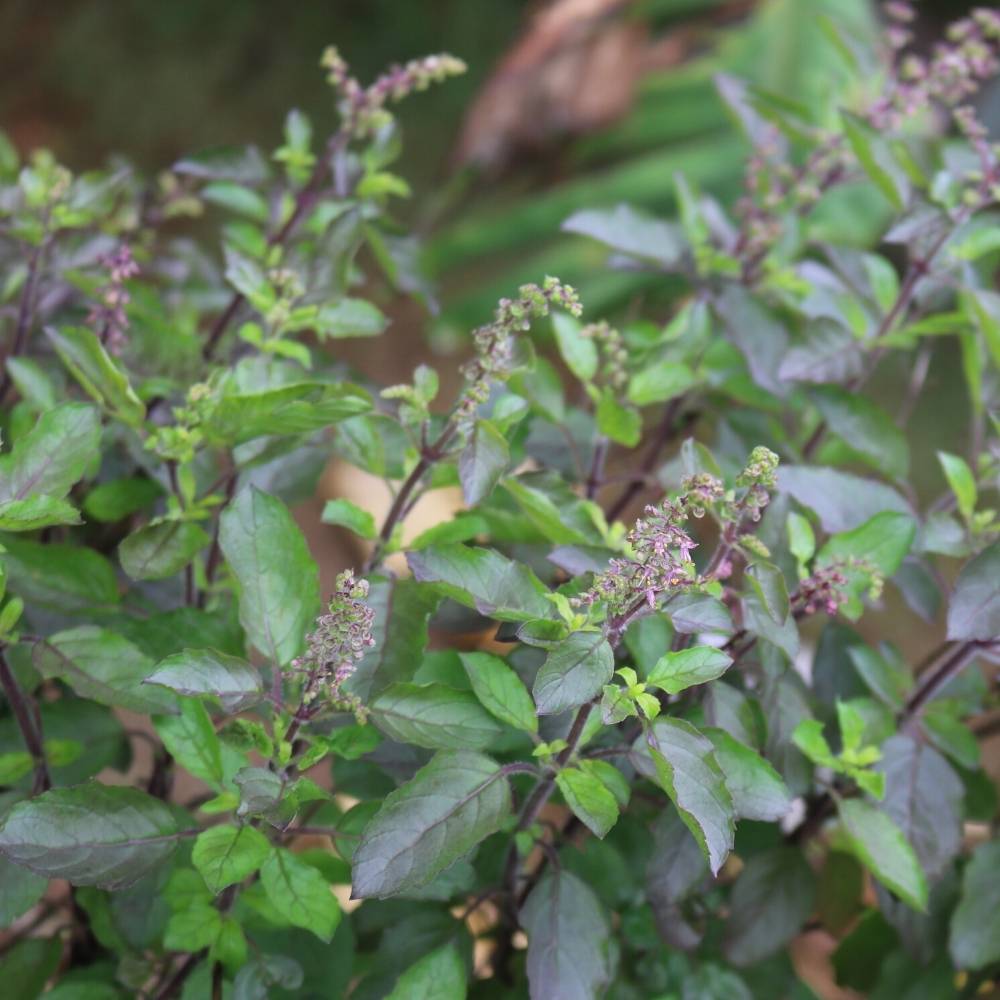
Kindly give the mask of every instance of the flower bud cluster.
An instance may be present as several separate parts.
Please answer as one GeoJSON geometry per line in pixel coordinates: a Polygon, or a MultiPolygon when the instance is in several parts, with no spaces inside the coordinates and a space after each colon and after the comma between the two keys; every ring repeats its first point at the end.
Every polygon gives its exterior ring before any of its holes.
{"type": "Polygon", "coordinates": [[[473,417],[477,408],[489,398],[491,383],[507,379],[512,366],[516,334],[529,330],[532,320],[548,315],[553,307],[560,307],[576,317],[583,312],[576,291],[553,277],[546,277],[542,285],[530,284],[520,287],[517,299],[504,298],[499,302],[493,321],[477,329],[473,335],[476,356],[461,370],[468,384],[456,408],[455,417],[460,426],[466,425],[473,417]]]}
{"type": "Polygon", "coordinates": [[[200,381],[189,388],[184,405],[171,408],[174,423],[155,427],[147,436],[144,447],[164,459],[182,464],[191,462],[205,439],[201,426],[208,418],[218,402],[218,396],[209,383],[200,381]]]}
{"type": "Polygon", "coordinates": [[[628,382],[628,375],[624,365],[629,356],[619,331],[604,321],[585,325],[581,331],[581,337],[594,340],[600,354],[602,362],[601,375],[604,382],[618,393],[628,382]]]}
{"type": "Polygon", "coordinates": [[[752,451],[746,467],[742,470],[737,478],[737,486],[746,489],[744,495],[736,502],[735,507],[741,518],[745,517],[754,522],[759,521],[763,510],[770,501],[770,491],[777,486],[776,472],[779,464],[779,457],[769,449],[763,446],[757,446],[752,451]]]}
{"type": "Polygon", "coordinates": [[[318,617],[313,631],[307,636],[305,653],[291,662],[291,667],[307,676],[303,699],[304,704],[309,705],[322,693],[336,706],[364,713],[358,699],[342,691],[343,685],[356,670],[356,663],[375,642],[372,632],[375,612],[366,602],[369,592],[368,580],[355,578],[352,570],[346,570],[337,576],[335,590],[330,600],[327,613],[318,617]]]}
{"type": "MultiPolygon", "coordinates": [[[[968,100],[984,82],[1000,73],[1000,11],[980,7],[950,26],[946,41],[936,46],[929,58],[907,51],[912,38],[911,22],[916,18],[913,0],[894,0],[885,5],[890,56],[889,76],[883,93],[860,112],[879,131],[896,129],[908,118],[924,112],[935,103],[952,109],[968,100]]],[[[788,211],[803,215],[810,211],[826,190],[849,173],[851,158],[841,135],[817,133],[813,138],[813,150],[803,164],[796,166],[784,159],[778,128],[772,127],[757,143],[747,169],[744,196],[736,206],[742,222],[734,253],[740,258],[744,281],[749,283],[759,278],[761,266],[785,229],[781,216],[788,211]]],[[[997,161],[971,111],[964,109],[955,115],[958,126],[979,153],[983,174],[964,195],[974,209],[997,198],[997,161]]]]}
{"type": "Polygon", "coordinates": [[[296,304],[303,296],[306,290],[301,276],[295,271],[286,267],[279,267],[268,270],[267,278],[275,294],[273,303],[263,317],[271,331],[279,331],[291,319],[293,310],[296,304]]]}
{"type": "Polygon", "coordinates": [[[982,84],[1000,71],[1000,12],[986,8],[976,8],[966,17],[955,22],[949,27],[946,40],[936,46],[928,58],[904,51],[913,38],[909,25],[916,15],[911,0],[897,0],[885,7],[889,19],[888,38],[893,57],[894,76],[886,94],[869,108],[868,117],[876,128],[897,127],[903,119],[923,111],[932,103],[953,107],[967,100],[982,84]]]}
{"type": "Polygon", "coordinates": [[[98,334],[102,342],[112,354],[117,354],[125,347],[128,322],[125,308],[131,299],[124,283],[139,273],[139,266],[135,261],[128,245],[122,244],[116,252],[102,257],[100,263],[107,269],[108,281],[96,293],[98,301],[88,314],[87,322],[98,334]]]}
{"type": "Polygon", "coordinates": [[[362,139],[369,137],[393,120],[391,114],[386,108],[386,103],[398,101],[412,93],[426,89],[433,83],[438,83],[465,72],[467,67],[463,61],[447,54],[434,55],[411,61],[401,66],[394,66],[365,89],[350,73],[348,65],[334,46],[325,49],[320,65],[328,72],[328,81],[341,96],[344,129],[351,138],[362,139]]]}
{"type": "Polygon", "coordinates": [[[678,501],[664,500],[660,506],[646,506],[643,517],[638,520],[626,539],[633,553],[632,558],[616,558],[611,560],[607,568],[595,578],[591,589],[576,599],[577,605],[591,606],[600,600],[607,605],[609,616],[623,615],[640,599],[644,599],[649,608],[654,608],[661,594],[692,585],[696,575],[691,552],[697,545],[682,526],[688,518],[686,498],[681,496],[678,501]]]}
{"type": "Polygon", "coordinates": [[[809,615],[822,611],[831,616],[835,615],[840,607],[848,599],[845,590],[849,582],[846,576],[838,566],[832,565],[818,568],[808,577],[800,581],[794,603],[797,610],[809,615]]]}
{"type": "Polygon", "coordinates": [[[974,211],[1000,199],[1000,146],[989,143],[987,129],[979,119],[974,108],[970,106],[961,106],[953,110],[953,118],[958,128],[977,155],[979,162],[979,170],[966,172],[962,180],[964,187],[962,198],[963,203],[974,211]]]}
{"type": "Polygon", "coordinates": [[[697,518],[704,516],[705,508],[721,499],[724,494],[724,486],[721,480],[709,473],[702,472],[684,478],[682,482],[682,490],[687,503],[690,515],[697,518]]]}
{"type": "Polygon", "coordinates": [[[805,215],[815,206],[825,191],[845,175],[849,162],[843,138],[839,134],[816,131],[814,145],[805,162],[797,166],[782,158],[778,142],[779,132],[773,127],[772,135],[774,142],[762,141],[748,161],[744,183],[745,194],[737,203],[736,210],[741,219],[740,235],[737,249],[745,268],[754,269],[780,239],[784,226],[782,215],[787,212],[805,215]]]}

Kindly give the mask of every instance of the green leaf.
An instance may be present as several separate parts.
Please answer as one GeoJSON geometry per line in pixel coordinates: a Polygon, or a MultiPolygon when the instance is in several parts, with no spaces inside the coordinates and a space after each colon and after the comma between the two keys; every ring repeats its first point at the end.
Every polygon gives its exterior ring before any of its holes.
{"type": "Polygon", "coordinates": [[[879,307],[885,312],[890,311],[897,300],[900,289],[899,277],[893,264],[886,258],[876,254],[868,253],[863,255],[863,266],[871,288],[872,295],[879,307]]]}
{"type": "Polygon", "coordinates": [[[618,820],[619,808],[616,798],[600,779],[593,774],[575,767],[561,769],[556,776],[556,783],[567,804],[576,816],[599,838],[604,838],[618,820]]]}
{"type": "MultiPolygon", "coordinates": [[[[821,317],[818,322],[810,323],[798,341],[790,347],[784,346],[780,355],[776,351],[772,357],[777,366],[777,373],[780,380],[815,384],[847,382],[861,373],[862,356],[857,342],[849,329],[832,319],[821,317]]],[[[757,378],[758,383],[768,386],[757,378]]]]}
{"type": "Polygon", "coordinates": [[[563,222],[562,227],[563,231],[587,236],[597,240],[616,251],[669,267],[677,263],[684,252],[684,243],[679,228],[674,224],[645,215],[626,204],[620,204],[612,209],[591,209],[578,211],[563,222]]]}
{"type": "Polygon", "coordinates": [[[968,771],[976,771],[981,765],[979,744],[975,735],[962,720],[963,711],[960,705],[940,696],[925,706],[921,719],[923,730],[928,739],[942,752],[968,771]]]}
{"type": "Polygon", "coordinates": [[[229,181],[218,181],[207,184],[200,189],[200,198],[261,223],[266,223],[268,218],[268,207],[266,201],[255,191],[245,186],[229,181]]]}
{"type": "Polygon", "coordinates": [[[839,936],[852,924],[860,909],[862,897],[865,887],[865,871],[852,854],[834,849],[828,854],[819,877],[817,908],[819,918],[824,928],[839,936]]]}
{"type": "Polygon", "coordinates": [[[503,434],[489,420],[477,420],[467,443],[459,457],[459,475],[465,502],[470,507],[477,505],[491,494],[505,472],[510,459],[509,446],[503,434]]]}
{"type": "Polygon", "coordinates": [[[208,903],[199,903],[172,915],[164,931],[163,946],[170,950],[196,952],[209,947],[215,943],[222,929],[222,917],[218,909],[208,903]]]}
{"type": "Polygon", "coordinates": [[[660,360],[645,366],[633,375],[629,383],[627,396],[630,402],[640,407],[660,402],[666,402],[686,392],[698,382],[697,377],[688,365],[678,362],[660,360]]]}
{"type": "Polygon", "coordinates": [[[34,764],[32,756],[26,751],[16,751],[0,755],[0,784],[5,786],[14,784],[32,771],[34,764]]]}
{"type": "Polygon", "coordinates": [[[624,643],[642,677],[646,677],[664,653],[670,649],[673,637],[673,632],[670,623],[663,614],[640,617],[629,626],[624,635],[624,643]]]}
{"type": "Polygon", "coordinates": [[[190,773],[218,791],[223,790],[224,776],[221,745],[207,711],[201,701],[185,698],[180,701],[180,714],[154,719],[156,730],[166,749],[176,761],[190,773]]]}
{"type": "Polygon", "coordinates": [[[494,717],[518,729],[532,733],[537,732],[538,724],[534,703],[524,684],[512,668],[503,660],[489,653],[474,652],[459,654],[474,693],[481,703],[494,717]]]}
{"type": "Polygon", "coordinates": [[[841,111],[841,118],[846,136],[863,170],[897,211],[901,212],[905,205],[908,193],[905,176],[895,163],[883,137],[861,118],[846,111],[841,111]]]}
{"type": "Polygon", "coordinates": [[[856,670],[866,684],[887,706],[896,711],[901,709],[913,685],[913,678],[907,667],[900,659],[891,658],[886,650],[877,650],[869,646],[855,646],[848,647],[847,652],[856,670]]]}
{"type": "Polygon", "coordinates": [[[975,260],[1000,248],[1000,231],[988,223],[963,235],[963,238],[949,243],[948,250],[949,254],[959,259],[966,260],[975,260]]]}
{"type": "Polygon", "coordinates": [[[471,751],[440,752],[409,781],[389,794],[365,830],[353,858],[353,898],[386,897],[426,885],[490,834],[496,832],[509,817],[511,806],[510,788],[502,771],[491,759],[471,751]]]}
{"type": "Polygon", "coordinates": [[[211,542],[211,538],[203,529],[193,522],[172,520],[144,526],[131,534],[120,543],[118,551],[122,567],[131,578],[138,580],[157,580],[169,578],[185,567],[199,551],[211,542]]]}
{"type": "Polygon", "coordinates": [[[677,631],[684,634],[695,634],[703,632],[718,634],[730,634],[733,630],[732,617],[724,604],[716,598],[706,594],[686,593],[670,599],[664,607],[664,611],[677,631]]]}
{"type": "Polygon", "coordinates": [[[746,289],[734,282],[726,282],[721,294],[715,296],[713,302],[714,311],[726,336],[738,349],[744,358],[751,377],[756,385],[779,397],[787,393],[785,366],[795,352],[788,350],[788,333],[784,324],[774,312],[767,308],[746,289]]]}
{"type": "Polygon", "coordinates": [[[777,822],[785,817],[792,805],[793,799],[784,781],[771,764],[752,749],[737,740],[724,730],[716,728],[708,728],[702,731],[711,741],[714,747],[716,760],[721,768],[737,815],[746,819],[768,822],[777,822]]]}
{"type": "Polygon", "coordinates": [[[89,519],[105,523],[114,523],[142,510],[149,508],[163,493],[162,487],[154,480],[138,476],[107,481],[96,486],[88,493],[83,502],[83,510],[89,519]]]}
{"type": "Polygon", "coordinates": [[[737,966],[751,965],[781,950],[799,933],[811,913],[816,893],[816,881],[812,870],[798,848],[780,847],[751,856],[737,880],[730,898],[730,909],[723,952],[727,959],[737,966]]]}
{"type": "Polygon", "coordinates": [[[42,412],[53,408],[59,405],[60,390],[45,369],[33,359],[8,355],[5,361],[5,366],[22,400],[28,402],[33,409],[42,412]]]}
{"type": "Polygon", "coordinates": [[[270,815],[279,803],[286,786],[286,780],[280,774],[265,767],[243,767],[233,777],[233,783],[239,790],[240,799],[237,814],[240,818],[257,815],[270,815]]]}
{"type": "Polygon", "coordinates": [[[432,749],[485,749],[504,731],[496,719],[485,710],[472,692],[437,684],[396,683],[385,689],[369,704],[371,717],[376,726],[392,738],[401,742],[432,749]]]}
{"type": "Polygon", "coordinates": [[[602,632],[575,632],[552,648],[538,672],[533,689],[533,694],[539,715],[556,714],[581,705],[596,697],[612,677],[614,666],[614,654],[602,632]]]}
{"type": "Polygon", "coordinates": [[[261,267],[256,261],[242,254],[232,246],[224,246],[225,259],[225,279],[259,312],[265,312],[273,306],[277,297],[275,291],[261,267]]]}
{"type": "Polygon", "coordinates": [[[66,366],[88,394],[117,419],[128,426],[135,428],[141,426],[145,417],[145,406],[133,390],[126,375],[117,363],[107,352],[94,332],[87,327],[47,327],[45,333],[66,366]]]}
{"type": "Polygon", "coordinates": [[[643,773],[657,780],[674,803],[681,817],[705,854],[714,875],[718,872],[733,846],[735,826],[735,810],[732,797],[726,785],[725,776],[716,758],[712,742],[687,721],[662,716],[650,725],[646,738],[639,736],[636,745],[637,765],[643,773]]]}
{"type": "Polygon", "coordinates": [[[531,1000],[595,1000],[602,995],[611,977],[608,920],[597,898],[587,884],[567,871],[549,871],[530,893],[520,911],[519,920],[528,935],[527,969],[531,1000]]]}
{"type": "Polygon", "coordinates": [[[706,860],[703,850],[697,839],[690,833],[676,809],[668,805],[656,818],[652,826],[653,848],[646,870],[649,900],[655,911],[660,912],[683,899],[702,883],[708,872],[706,860]]]}
{"type": "Polygon", "coordinates": [[[582,759],[577,761],[575,766],[598,779],[612,794],[619,807],[623,809],[627,806],[631,796],[631,787],[629,779],[616,767],[607,761],[598,759],[582,759]]]}
{"type": "Polygon", "coordinates": [[[824,726],[821,720],[810,718],[804,718],[797,724],[792,734],[792,741],[810,761],[819,766],[836,769],[838,764],[828,742],[823,734],[824,726]]]}
{"type": "Polygon", "coordinates": [[[772,563],[758,560],[748,567],[749,582],[760,604],[774,623],[779,627],[784,625],[788,618],[790,606],[785,578],[781,569],[772,563]]]}
{"type": "Polygon", "coordinates": [[[717,679],[728,669],[733,659],[719,649],[709,646],[697,646],[675,652],[668,652],[661,656],[646,678],[646,683],[671,694],[676,694],[690,687],[717,679]]]}
{"type": "Polygon", "coordinates": [[[787,529],[789,544],[789,549],[801,568],[809,562],[816,551],[815,536],[811,525],[807,518],[791,510],[788,515],[787,524],[787,529]]]}
{"type": "Polygon", "coordinates": [[[464,1000],[467,994],[466,968],[463,960],[454,944],[448,943],[426,954],[400,975],[391,993],[387,995],[386,1000],[464,1000]]]}
{"type": "Polygon", "coordinates": [[[956,499],[959,511],[967,521],[971,518],[975,510],[978,497],[976,478],[967,462],[960,457],[940,450],[937,455],[948,484],[956,499]]]}
{"type": "Polygon", "coordinates": [[[47,879],[17,864],[0,855],[0,928],[6,928],[38,902],[49,884],[47,879]]]}
{"type": "Polygon", "coordinates": [[[428,642],[427,618],[440,602],[435,590],[409,579],[387,580],[377,578],[372,580],[367,603],[375,610],[375,620],[372,629],[375,644],[357,664],[355,672],[345,684],[346,691],[366,701],[393,682],[412,680],[428,642]]]}
{"type": "Polygon", "coordinates": [[[582,325],[578,319],[564,312],[554,312],[551,317],[553,330],[559,352],[571,373],[581,381],[588,382],[593,379],[598,370],[599,358],[597,347],[592,337],[581,336],[582,325]]]}
{"type": "Polygon", "coordinates": [[[269,1000],[269,987],[276,987],[283,990],[298,991],[303,983],[303,968],[299,962],[289,957],[280,955],[262,955],[254,958],[240,969],[233,982],[233,1000],[269,1000]]]}
{"type": "Polygon", "coordinates": [[[916,525],[910,516],[887,511],[875,516],[852,530],[833,536],[820,550],[817,561],[821,566],[847,559],[858,559],[863,560],[887,577],[892,576],[899,568],[910,549],[916,530],[916,525]]]}
{"type": "Polygon", "coordinates": [[[848,532],[871,520],[877,514],[888,511],[904,514],[913,517],[910,507],[900,494],[885,484],[831,468],[784,465],[778,470],[779,489],[803,505],[815,511],[824,530],[831,533],[848,532]]]}
{"type": "Polygon", "coordinates": [[[231,656],[213,649],[186,649],[159,662],[152,674],[145,678],[144,683],[162,686],[182,695],[193,696],[209,695],[217,698],[224,709],[231,714],[240,711],[258,702],[264,686],[258,669],[241,658],[231,656]]]}
{"type": "Polygon", "coordinates": [[[944,758],[929,745],[902,734],[897,734],[884,743],[877,768],[885,775],[885,793],[881,807],[897,824],[912,847],[923,870],[929,879],[934,880],[941,876],[961,848],[964,788],[962,782],[944,758]]]}
{"type": "Polygon", "coordinates": [[[378,308],[366,300],[350,298],[344,298],[335,303],[323,305],[311,325],[321,337],[334,339],[378,336],[388,327],[388,320],[378,308]]]}
{"type": "Polygon", "coordinates": [[[128,709],[143,714],[170,714],[178,711],[176,698],[171,692],[142,685],[153,669],[153,661],[137,647],[117,634],[95,626],[87,625],[57,633],[35,644],[32,657],[35,668],[45,677],[63,680],[79,695],[106,705],[128,709]]]}
{"type": "Polygon", "coordinates": [[[838,800],[838,809],[845,832],[856,856],[867,867],[874,877],[911,907],[922,912],[926,911],[928,900],[927,882],[913,849],[900,829],[892,819],[872,806],[858,799],[838,800]]]}
{"type": "Polygon", "coordinates": [[[64,500],[45,495],[36,495],[25,499],[4,501],[0,502],[0,530],[12,532],[32,531],[54,525],[74,525],[82,523],[76,507],[64,500]]]}
{"type": "Polygon", "coordinates": [[[381,741],[380,735],[374,727],[366,724],[353,724],[337,728],[324,740],[328,751],[346,760],[355,760],[374,750],[381,741]]]}
{"type": "Polygon", "coordinates": [[[1000,842],[994,840],[978,845],[964,871],[961,900],[952,916],[949,939],[949,951],[958,969],[979,969],[1000,961],[1000,848],[1000,842]]]}
{"type": "Polygon", "coordinates": [[[227,394],[221,398],[206,422],[205,430],[211,439],[223,444],[241,444],[262,436],[303,434],[318,430],[367,412],[373,407],[371,397],[363,388],[349,383],[330,383],[304,382],[251,392],[227,394]]]}
{"type": "Polygon", "coordinates": [[[112,619],[115,628],[141,648],[157,662],[190,647],[211,647],[231,654],[242,653],[244,646],[243,634],[229,606],[210,612],[184,605],[169,610],[157,612],[141,618],[117,614],[112,619]]]}
{"type": "Polygon", "coordinates": [[[545,588],[528,567],[508,559],[492,549],[453,544],[434,546],[407,554],[407,562],[417,581],[437,584],[442,592],[459,603],[476,609],[483,614],[501,621],[521,621],[553,617],[552,605],[544,598],[545,588]]]}
{"type": "Polygon", "coordinates": [[[54,789],[32,799],[16,804],[0,822],[0,852],[10,860],[48,878],[64,878],[76,885],[94,885],[111,891],[130,885],[169,857],[176,845],[177,825],[171,809],[161,801],[135,789],[91,783],[54,789]]]}
{"type": "Polygon", "coordinates": [[[275,665],[285,666],[301,649],[305,633],[315,619],[319,603],[318,573],[303,536],[286,506],[278,499],[251,486],[239,493],[221,515],[219,539],[222,550],[240,586],[239,605],[241,622],[252,644],[275,665]]]}
{"type": "Polygon", "coordinates": [[[614,390],[605,386],[597,405],[596,416],[597,427],[600,433],[611,440],[629,448],[633,448],[640,442],[642,427],[642,420],[638,410],[620,403],[614,390]]]}
{"type": "Polygon", "coordinates": [[[373,515],[344,497],[326,501],[321,517],[323,523],[346,527],[361,538],[372,540],[376,538],[378,532],[373,515]]]}
{"type": "Polygon", "coordinates": [[[219,825],[203,830],[196,839],[192,851],[192,862],[213,894],[217,894],[226,887],[240,882],[258,870],[271,853],[271,846],[264,834],[250,825],[237,826],[219,825]]]}
{"type": "Polygon", "coordinates": [[[515,500],[530,522],[540,532],[547,542],[559,544],[585,544],[595,540],[592,515],[583,508],[583,501],[568,491],[561,482],[554,482],[543,473],[530,473],[525,475],[505,480],[504,488],[515,500]]]}
{"type": "Polygon", "coordinates": [[[971,640],[988,641],[1000,635],[1000,542],[994,542],[961,569],[949,602],[947,629],[948,638],[952,640],[971,640]]]}
{"type": "Polygon", "coordinates": [[[865,909],[838,945],[832,956],[832,964],[837,983],[866,994],[875,988],[878,983],[882,964],[887,955],[899,945],[899,935],[878,909],[870,908],[865,909]]]}
{"type": "Polygon", "coordinates": [[[440,522],[421,532],[408,543],[408,550],[414,551],[433,546],[466,542],[488,533],[489,525],[485,518],[475,513],[458,513],[450,520],[440,522]]]}
{"type": "Polygon", "coordinates": [[[905,435],[884,411],[864,397],[833,386],[825,386],[813,390],[810,394],[831,431],[844,441],[852,451],[865,458],[868,465],[896,479],[905,479],[909,470],[909,449],[905,435]]]}
{"type": "MultiPolygon", "coordinates": [[[[58,999],[59,988],[45,992],[46,983],[56,974],[63,951],[61,939],[57,936],[47,938],[31,938],[12,942],[10,948],[0,960],[0,979],[3,983],[5,992],[11,997],[24,998],[36,998],[49,991],[58,999]]],[[[95,1000],[109,1000],[105,995],[95,1000]]],[[[81,1000],[92,1000],[92,998],[81,998],[81,1000]]],[[[78,1000],[72,996],[69,1000],[78,1000]]],[[[62,1000],[67,1000],[64,994],[62,1000]]]]}
{"type": "MultiPolygon", "coordinates": [[[[886,511],[875,516],[852,530],[832,536],[818,553],[816,560],[818,567],[841,562],[849,583],[848,589],[855,601],[860,602],[860,594],[867,587],[872,571],[888,578],[896,573],[913,544],[916,532],[916,522],[908,515],[886,511]],[[861,566],[851,566],[852,561],[859,562],[861,566]]],[[[860,606],[854,609],[855,617],[860,611],[860,606]]]]}
{"type": "Polygon", "coordinates": [[[9,589],[25,599],[29,604],[64,615],[99,607],[109,608],[118,604],[120,598],[115,571],[111,564],[97,552],[74,545],[55,543],[42,543],[7,537],[2,544],[6,550],[0,557],[0,561],[6,569],[9,589]]]}
{"type": "Polygon", "coordinates": [[[89,404],[65,403],[41,414],[31,431],[16,439],[12,451],[0,457],[0,502],[25,500],[30,497],[41,495],[60,501],[82,477],[97,455],[100,447],[100,417],[96,408],[89,404]]]}
{"type": "Polygon", "coordinates": [[[237,147],[226,146],[207,149],[177,161],[172,168],[174,172],[203,179],[224,180],[249,184],[259,183],[269,178],[269,167],[255,146],[237,147]]]}
{"type": "Polygon", "coordinates": [[[743,609],[744,628],[748,631],[772,644],[782,651],[789,660],[794,660],[798,653],[800,641],[796,618],[788,614],[782,624],[776,624],[773,616],[767,609],[756,588],[752,586],[745,592],[742,603],[743,609]]]}
{"type": "Polygon", "coordinates": [[[295,854],[283,848],[274,847],[261,867],[261,882],[271,904],[282,917],[294,926],[307,929],[327,943],[331,940],[341,918],[340,907],[327,882],[317,869],[299,859],[295,854]]]}

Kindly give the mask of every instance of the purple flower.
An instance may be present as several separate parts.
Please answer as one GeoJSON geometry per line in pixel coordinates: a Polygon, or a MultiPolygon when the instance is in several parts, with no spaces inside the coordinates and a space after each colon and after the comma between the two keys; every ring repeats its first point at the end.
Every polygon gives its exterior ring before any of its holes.
{"type": "Polygon", "coordinates": [[[138,275],[140,270],[127,244],[122,244],[117,251],[101,258],[101,263],[108,271],[108,282],[97,291],[98,301],[88,314],[87,322],[93,328],[109,351],[114,354],[119,354],[127,342],[128,319],[125,308],[131,299],[124,285],[130,279],[138,275]]]}
{"type": "Polygon", "coordinates": [[[655,608],[661,596],[665,593],[686,587],[694,582],[695,570],[691,552],[697,545],[681,526],[687,520],[687,511],[682,502],[674,502],[668,499],[659,506],[648,506],[627,537],[634,557],[612,559],[606,570],[595,578],[592,588],[578,599],[580,604],[591,605],[601,600],[606,604],[610,615],[615,616],[625,613],[639,600],[644,600],[649,608],[655,608]]]}
{"type": "Polygon", "coordinates": [[[355,673],[356,663],[375,642],[372,632],[375,612],[366,602],[369,591],[368,580],[354,578],[353,570],[346,570],[337,577],[335,590],[330,600],[327,613],[318,617],[313,631],[307,636],[305,653],[291,663],[294,669],[307,675],[302,701],[308,704],[316,699],[323,690],[333,705],[364,713],[357,699],[343,692],[343,684],[355,673]]]}

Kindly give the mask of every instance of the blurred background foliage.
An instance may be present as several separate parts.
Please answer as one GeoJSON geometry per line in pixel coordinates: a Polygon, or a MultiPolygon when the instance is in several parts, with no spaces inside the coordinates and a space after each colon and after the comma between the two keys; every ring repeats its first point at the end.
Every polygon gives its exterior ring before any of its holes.
{"type": "MultiPolygon", "coordinates": [[[[156,171],[197,148],[276,141],[287,108],[302,108],[321,131],[334,113],[316,66],[325,43],[336,43],[363,80],[388,64],[435,51],[451,51],[469,63],[469,74],[410,103],[402,116],[406,151],[400,170],[420,195],[399,211],[425,237],[425,266],[442,290],[443,315],[433,326],[439,348],[484,319],[494,301],[520,282],[551,272],[579,286],[592,313],[670,300],[670,283],[605,268],[602,250],[558,229],[574,211],[626,202],[657,212],[671,211],[674,174],[683,172],[691,183],[729,202],[739,189],[746,146],[734,128],[713,80],[724,71],[815,109],[831,104],[831,81],[842,77],[843,63],[823,27],[829,17],[855,39],[872,39],[876,13],[872,0],[337,0],[280,5],[264,0],[48,0],[0,0],[0,120],[22,150],[45,145],[76,170],[125,152],[141,170],[156,171]]],[[[970,4],[941,0],[923,3],[921,33],[928,40],[970,4]]],[[[833,206],[825,217],[832,226],[855,228],[858,242],[869,239],[878,214],[833,206]]]]}
{"type": "MultiPolygon", "coordinates": [[[[824,25],[832,20],[863,47],[874,39],[878,5],[870,0],[336,0],[285,5],[262,0],[0,0],[0,122],[23,152],[44,144],[74,169],[85,169],[124,152],[139,169],[153,174],[193,150],[224,145],[275,145],[288,107],[302,108],[322,134],[335,115],[316,62],[325,43],[336,43],[363,81],[390,63],[437,51],[450,51],[469,63],[467,75],[423,95],[403,108],[404,158],[397,171],[410,181],[416,197],[394,202],[401,221],[422,236],[424,268],[440,292],[440,313],[432,318],[382,302],[396,320],[376,359],[404,379],[430,344],[439,354],[461,349],[469,330],[486,319],[498,297],[549,272],[579,287],[589,314],[666,320],[677,288],[661,275],[606,268],[606,252],[591,240],[559,230],[573,212],[626,202],[654,214],[672,213],[675,174],[728,204],[738,195],[748,148],[716,87],[719,72],[747,79],[779,98],[801,102],[819,117],[836,109],[845,66],[824,25]]],[[[817,213],[817,234],[869,245],[882,223],[882,203],[848,184],[817,213]]],[[[947,0],[925,0],[917,35],[928,42],[970,4],[947,0]]],[[[960,428],[929,415],[930,446],[947,447],[960,428]]],[[[940,376],[946,399],[950,382],[961,393],[957,359],[942,354],[940,376]]]]}

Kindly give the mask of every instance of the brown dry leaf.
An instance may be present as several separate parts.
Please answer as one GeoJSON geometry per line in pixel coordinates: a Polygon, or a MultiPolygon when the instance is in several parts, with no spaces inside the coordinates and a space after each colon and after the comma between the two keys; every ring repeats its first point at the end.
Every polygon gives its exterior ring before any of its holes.
{"type": "Polygon", "coordinates": [[[555,0],[542,8],[500,63],[473,104],[466,120],[456,153],[458,161],[493,169],[500,167],[520,149],[541,147],[554,136],[589,131],[618,118],[630,108],[636,84],[642,72],[648,28],[638,20],[622,18],[633,0],[555,0]]]}
{"type": "Polygon", "coordinates": [[[757,0],[734,0],[681,23],[659,38],[651,39],[649,25],[634,15],[635,0],[550,0],[538,10],[482,88],[467,115],[455,154],[458,163],[475,165],[495,173],[523,152],[540,150],[559,137],[590,132],[613,123],[630,111],[638,84],[648,74],[680,64],[704,43],[705,36],[723,24],[746,15],[757,0]]]}

